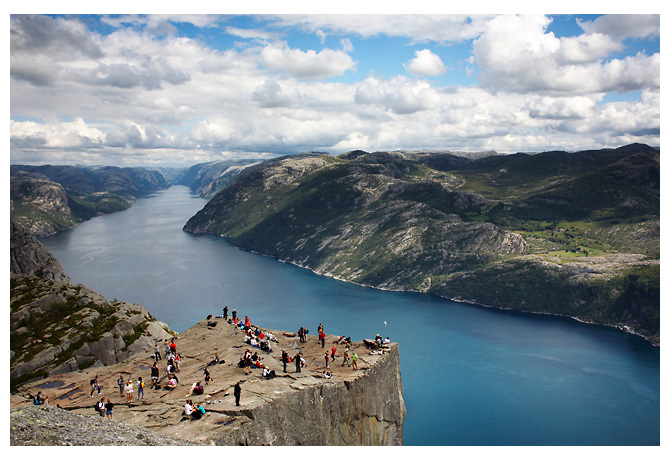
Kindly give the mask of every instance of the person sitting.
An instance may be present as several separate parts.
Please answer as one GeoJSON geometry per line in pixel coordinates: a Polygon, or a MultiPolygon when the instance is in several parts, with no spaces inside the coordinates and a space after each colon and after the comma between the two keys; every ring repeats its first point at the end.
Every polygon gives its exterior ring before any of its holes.
{"type": "MultiPolygon", "coordinates": [[[[207,366],[210,366],[215,365],[219,363],[219,359],[217,354],[215,354],[213,360],[208,363],[207,366]]],[[[225,363],[225,361],[222,362],[225,363]]]]}
{"type": "Polygon", "coordinates": [[[257,361],[259,357],[258,356],[257,352],[253,352],[255,353],[251,356],[251,360],[255,362],[256,361],[257,361]]]}
{"type": "Polygon", "coordinates": [[[375,341],[379,347],[380,346],[382,345],[382,338],[378,333],[375,338],[375,341]]]}
{"type": "Polygon", "coordinates": [[[385,344],[389,344],[390,342],[390,340],[388,336],[386,337],[388,338],[384,339],[383,343],[385,344]]]}
{"type": "Polygon", "coordinates": [[[265,377],[267,379],[272,379],[276,377],[276,374],[274,370],[271,370],[266,367],[263,370],[263,377],[265,377]]]}
{"type": "Polygon", "coordinates": [[[187,416],[191,416],[193,411],[192,401],[191,400],[187,400],[184,407],[184,411],[183,415],[187,416]]]}
{"type": "Polygon", "coordinates": [[[249,342],[251,346],[255,347],[259,347],[259,344],[256,338],[255,337],[251,337],[249,342]]]}
{"type": "Polygon", "coordinates": [[[41,405],[43,404],[43,400],[41,397],[41,391],[37,391],[39,392],[34,396],[33,403],[33,405],[41,405]]]}
{"type": "Polygon", "coordinates": [[[332,378],[332,372],[331,372],[324,370],[323,375],[324,378],[328,379],[332,378]]]}
{"type": "Polygon", "coordinates": [[[178,380],[174,374],[170,376],[170,378],[166,387],[168,390],[171,390],[177,387],[178,383],[178,380]]]}

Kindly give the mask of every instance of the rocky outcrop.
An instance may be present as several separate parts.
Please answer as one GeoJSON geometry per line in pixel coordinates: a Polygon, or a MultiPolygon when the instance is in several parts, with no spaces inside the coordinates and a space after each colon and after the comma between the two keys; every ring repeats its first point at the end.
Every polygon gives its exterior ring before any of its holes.
{"type": "MultiPolygon", "coordinates": [[[[166,390],[165,360],[158,361],[161,379],[161,389],[149,389],[150,368],[155,361],[149,353],[135,356],[119,364],[54,376],[22,386],[9,398],[12,409],[29,406],[34,395],[41,390],[43,398],[48,396],[51,405],[59,404],[65,409],[99,420],[92,407],[95,398],[89,398],[89,380],[97,375],[104,397],[115,403],[114,420],[146,428],[167,438],[209,445],[262,445],[283,446],[306,445],[402,445],[405,409],[397,343],[388,344],[382,349],[371,350],[363,341],[353,341],[348,347],[359,356],[357,370],[342,364],[343,345],[335,344],[338,336],[326,335],[327,350],[335,345],[338,357],[329,366],[333,378],[324,378],[324,349],[315,336],[308,336],[306,343],[300,343],[295,333],[263,329],[264,335],[273,334],[277,341],[270,341],[271,351],[265,352],[246,344],[243,330],[218,318],[216,327],[208,327],[207,321],[200,322],[178,336],[177,351],[181,357],[178,387],[173,390],[166,390]],[[119,393],[116,382],[119,375],[136,382],[140,375],[146,383],[144,399],[137,399],[137,389],[131,404],[119,393]],[[252,368],[248,374],[237,364],[247,347],[259,353],[261,363],[275,372],[276,378],[264,379],[261,368],[252,368]],[[281,350],[287,350],[292,357],[298,350],[307,363],[298,373],[292,363],[288,365],[285,373],[281,361],[281,350]],[[206,413],[199,421],[183,416],[183,408],[187,398],[206,409],[206,413]],[[205,388],[204,395],[188,394],[194,382],[201,382],[205,388]],[[241,381],[240,406],[236,406],[232,386],[241,381]],[[213,379],[206,385],[202,374],[205,366],[213,379]],[[215,354],[221,361],[217,364],[208,364],[215,354]]],[[[79,445],[77,439],[71,439],[70,444],[79,445]]]]}
{"type": "Polygon", "coordinates": [[[70,278],[65,273],[60,263],[46,248],[43,244],[34,238],[19,226],[12,221],[10,223],[10,272],[16,274],[24,274],[58,282],[69,282],[70,278]]]}
{"type": "Polygon", "coordinates": [[[160,435],[141,427],[100,417],[92,417],[79,414],[53,406],[31,406],[10,411],[10,446],[192,446],[197,444],[160,435]]]}
{"type": "Polygon", "coordinates": [[[21,382],[45,376],[71,372],[88,367],[118,363],[133,355],[152,349],[156,340],[163,340],[172,336],[166,324],[156,321],[142,305],[115,301],[111,302],[87,287],[80,285],[73,285],[56,258],[38,241],[12,222],[11,227],[10,258],[10,384],[14,386],[21,382]]]}
{"type": "Polygon", "coordinates": [[[11,330],[10,335],[11,354],[10,367],[10,381],[12,386],[31,379],[75,371],[89,367],[96,367],[118,363],[133,355],[146,352],[153,349],[155,341],[173,337],[167,325],[154,319],[142,305],[116,301],[111,302],[85,286],[37,278],[32,276],[12,274],[10,282],[10,300],[11,304],[10,321],[11,330]]]}

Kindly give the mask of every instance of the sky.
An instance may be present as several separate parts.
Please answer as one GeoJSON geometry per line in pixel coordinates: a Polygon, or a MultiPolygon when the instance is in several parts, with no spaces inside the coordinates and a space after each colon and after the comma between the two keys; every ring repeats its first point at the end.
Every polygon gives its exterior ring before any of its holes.
{"type": "Polygon", "coordinates": [[[439,14],[427,7],[400,14],[352,13],[328,14],[308,9],[278,13],[267,5],[245,10],[254,14],[168,14],[146,15],[131,12],[111,15],[79,14],[76,9],[61,9],[65,14],[37,14],[55,9],[52,5],[30,14],[11,14],[9,58],[10,120],[10,164],[73,164],[129,166],[187,166],[216,160],[269,157],[315,151],[336,155],[351,150],[409,150],[494,151],[503,153],[612,148],[635,142],[660,147],[660,14],[486,14],[473,8],[473,14],[439,14]]]}

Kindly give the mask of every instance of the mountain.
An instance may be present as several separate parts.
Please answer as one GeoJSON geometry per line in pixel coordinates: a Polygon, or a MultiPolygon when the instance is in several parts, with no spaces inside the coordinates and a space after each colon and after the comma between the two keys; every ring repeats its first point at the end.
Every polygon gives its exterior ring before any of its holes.
{"type": "Polygon", "coordinates": [[[205,198],[209,198],[216,194],[217,192],[231,184],[232,182],[243,169],[258,162],[257,160],[226,160],[206,163],[195,165],[191,167],[177,178],[175,178],[174,183],[190,187],[192,191],[205,198]]]}
{"type": "Polygon", "coordinates": [[[120,362],[133,355],[150,351],[157,340],[173,337],[166,324],[155,320],[142,305],[108,300],[83,285],[73,285],[58,262],[40,242],[12,223],[11,227],[10,258],[11,265],[10,284],[10,387],[14,388],[21,383],[45,377],[120,362]]]}
{"type": "Polygon", "coordinates": [[[34,166],[12,165],[10,180],[11,216],[14,221],[35,237],[44,237],[74,226],[95,216],[120,211],[130,207],[132,201],[171,186],[162,172],[141,168],[93,167],[55,166],[34,166]]]}
{"type": "Polygon", "coordinates": [[[648,146],[636,144],[620,148],[579,152],[549,152],[537,154],[487,155],[469,158],[446,152],[372,152],[354,151],[335,157],[325,154],[307,154],[277,158],[245,169],[230,186],[220,192],[184,226],[185,231],[226,236],[240,247],[274,257],[340,279],[384,289],[420,291],[491,306],[571,316],[581,320],[617,326],[643,335],[656,343],[659,339],[659,153],[648,146]]]}

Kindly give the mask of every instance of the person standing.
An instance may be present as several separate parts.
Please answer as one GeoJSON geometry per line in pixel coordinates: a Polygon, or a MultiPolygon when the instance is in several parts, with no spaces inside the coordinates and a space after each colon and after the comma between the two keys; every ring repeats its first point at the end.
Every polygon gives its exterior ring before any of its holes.
{"type": "Polygon", "coordinates": [[[226,305],[223,310],[223,319],[226,320],[227,320],[228,311],[228,307],[226,305]]]}
{"type": "Polygon", "coordinates": [[[347,346],[343,354],[343,361],[342,366],[349,366],[350,358],[349,350],[347,346]]]}
{"type": "Polygon", "coordinates": [[[105,417],[105,398],[103,397],[97,404],[96,410],[97,409],[99,413],[99,414],[101,417],[105,417]]]}
{"type": "Polygon", "coordinates": [[[299,338],[301,343],[304,343],[304,330],[301,326],[298,332],[299,338]]]}
{"type": "Polygon", "coordinates": [[[284,350],[282,350],[282,357],[281,357],[283,365],[283,370],[285,374],[286,372],[286,368],[288,360],[288,353],[284,350]]]}
{"type": "Polygon", "coordinates": [[[240,383],[242,382],[238,381],[235,386],[234,389],[234,393],[236,404],[236,406],[240,406],[241,388],[240,383]]]}
{"type": "Polygon", "coordinates": [[[300,373],[301,371],[301,357],[299,351],[294,357],[296,369],[296,372],[300,373]]]}
{"type": "Polygon", "coordinates": [[[138,400],[143,398],[144,396],[144,382],[141,376],[140,378],[139,376],[137,384],[138,386],[138,400]]]}
{"type": "Polygon", "coordinates": [[[233,309],[232,312],[232,318],[234,323],[237,324],[237,314],[236,309],[233,309]]]}
{"type": "Polygon", "coordinates": [[[155,353],[155,360],[161,360],[161,356],[160,351],[159,342],[156,342],[154,349],[155,353]]]}
{"type": "Polygon", "coordinates": [[[325,367],[328,368],[329,368],[329,355],[327,351],[324,355],[325,363],[325,367]]]}
{"type": "Polygon", "coordinates": [[[152,381],[150,389],[155,387],[157,390],[159,379],[159,370],[157,366],[157,362],[154,362],[154,363],[151,370],[151,377],[152,381]]]}
{"type": "Polygon", "coordinates": [[[111,402],[109,398],[108,398],[105,406],[105,410],[107,417],[108,418],[112,420],[113,420],[113,408],[114,404],[111,402]]]}
{"type": "Polygon", "coordinates": [[[358,370],[357,365],[358,356],[354,350],[354,352],[352,358],[352,367],[354,370],[358,370]]]}
{"type": "Polygon", "coordinates": [[[127,402],[131,404],[132,400],[134,390],[132,382],[132,378],[129,377],[129,380],[126,385],[125,390],[126,390],[127,402]]]}
{"type": "Polygon", "coordinates": [[[119,385],[120,394],[121,398],[123,396],[125,387],[125,383],[123,375],[120,375],[119,379],[117,381],[118,387],[119,385]]]}
{"type": "Polygon", "coordinates": [[[335,362],[336,352],[337,350],[335,346],[334,345],[331,349],[331,361],[334,362],[335,362]]]}
{"type": "Polygon", "coordinates": [[[321,342],[323,349],[325,346],[325,334],[322,329],[319,333],[319,338],[321,342]]]}

